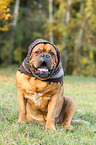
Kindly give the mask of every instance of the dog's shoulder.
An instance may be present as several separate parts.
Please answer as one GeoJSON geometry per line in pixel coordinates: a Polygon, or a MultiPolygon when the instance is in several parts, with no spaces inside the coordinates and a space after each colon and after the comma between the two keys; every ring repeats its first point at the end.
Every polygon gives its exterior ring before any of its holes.
{"type": "Polygon", "coordinates": [[[21,71],[17,71],[16,74],[16,84],[17,88],[19,88],[23,90],[24,90],[28,89],[27,90],[31,89],[31,84],[30,86],[29,81],[31,77],[27,75],[24,75],[26,74],[19,72],[21,71]]]}
{"type": "Polygon", "coordinates": [[[18,84],[24,83],[24,81],[30,79],[30,76],[26,75],[25,74],[20,72],[21,71],[17,71],[16,74],[16,83],[20,83],[18,84]]]}

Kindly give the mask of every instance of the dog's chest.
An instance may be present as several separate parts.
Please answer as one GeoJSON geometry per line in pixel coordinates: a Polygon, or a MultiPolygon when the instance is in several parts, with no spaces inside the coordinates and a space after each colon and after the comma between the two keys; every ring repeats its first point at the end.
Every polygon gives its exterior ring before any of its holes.
{"type": "Polygon", "coordinates": [[[51,85],[50,88],[48,82],[44,82],[37,79],[31,78],[29,81],[29,85],[32,86],[31,89],[32,87],[32,91],[26,91],[25,89],[26,94],[25,92],[25,98],[28,99],[28,100],[31,104],[36,106],[39,107],[46,106],[46,105],[48,101],[49,99],[50,101],[50,89],[51,85]],[[35,104],[32,104],[33,103],[35,104]]]}
{"type": "Polygon", "coordinates": [[[40,106],[42,101],[42,98],[43,94],[41,93],[37,93],[27,92],[26,96],[24,97],[27,99],[35,103],[36,106],[40,106]]]}

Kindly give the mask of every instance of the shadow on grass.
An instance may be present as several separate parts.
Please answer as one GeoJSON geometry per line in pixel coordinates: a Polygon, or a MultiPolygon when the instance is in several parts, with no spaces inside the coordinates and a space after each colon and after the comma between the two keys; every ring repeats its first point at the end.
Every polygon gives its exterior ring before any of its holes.
{"type": "MultiPolygon", "coordinates": [[[[85,124],[87,124],[87,122],[91,124],[89,125],[94,125],[92,126],[96,125],[95,120],[96,122],[96,114],[92,113],[93,112],[89,112],[85,114],[81,113],[83,114],[79,113],[77,114],[76,117],[75,116],[73,120],[78,119],[76,120],[81,120],[85,121],[85,124]]],[[[77,122],[76,124],[80,124],[78,125],[83,124],[83,122],[81,123],[77,122]]],[[[74,124],[75,124],[75,123],[74,122],[74,124]]]]}

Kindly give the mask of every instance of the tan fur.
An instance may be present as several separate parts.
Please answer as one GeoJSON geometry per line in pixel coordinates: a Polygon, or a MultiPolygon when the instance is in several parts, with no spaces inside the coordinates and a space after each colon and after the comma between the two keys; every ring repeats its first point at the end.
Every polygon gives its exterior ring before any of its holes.
{"type": "MultiPolygon", "coordinates": [[[[62,113],[59,118],[60,122],[64,124],[62,125],[67,128],[73,128],[70,124],[73,116],[75,112],[76,108],[75,100],[71,97],[63,97],[63,86],[59,83],[53,83],[49,84],[48,82],[39,80],[34,78],[35,77],[31,77],[17,71],[16,76],[17,95],[19,104],[19,114],[18,123],[23,123],[27,121],[30,122],[36,122],[46,126],[46,129],[51,129],[55,130],[54,122],[55,122],[59,115],[61,111],[63,106],[64,106],[64,109],[62,113]]],[[[56,63],[57,63],[57,55],[52,61],[56,63]]],[[[50,44],[46,45],[45,50],[47,50],[49,45],[50,44]]],[[[35,56],[34,59],[34,63],[35,63],[37,58],[35,56]]],[[[57,53],[54,51],[55,55],[57,53]]],[[[52,50],[55,50],[55,49],[52,48],[52,50]]],[[[35,46],[37,47],[39,45],[35,46]]],[[[36,49],[38,48],[34,48],[36,49]]],[[[33,50],[34,52],[34,49],[33,50]]],[[[32,53],[33,55],[33,52],[32,53]]]]}

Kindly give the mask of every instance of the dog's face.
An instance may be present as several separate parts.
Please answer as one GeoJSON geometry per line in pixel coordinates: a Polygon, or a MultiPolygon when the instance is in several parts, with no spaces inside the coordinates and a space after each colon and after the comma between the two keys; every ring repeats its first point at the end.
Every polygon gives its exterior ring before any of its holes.
{"type": "Polygon", "coordinates": [[[33,49],[31,54],[29,63],[30,63],[31,68],[35,75],[42,79],[42,80],[45,79],[49,78],[51,72],[55,70],[53,69],[55,69],[58,62],[57,53],[54,47],[50,44],[45,44],[41,43],[37,45],[33,48],[33,49]]]}

